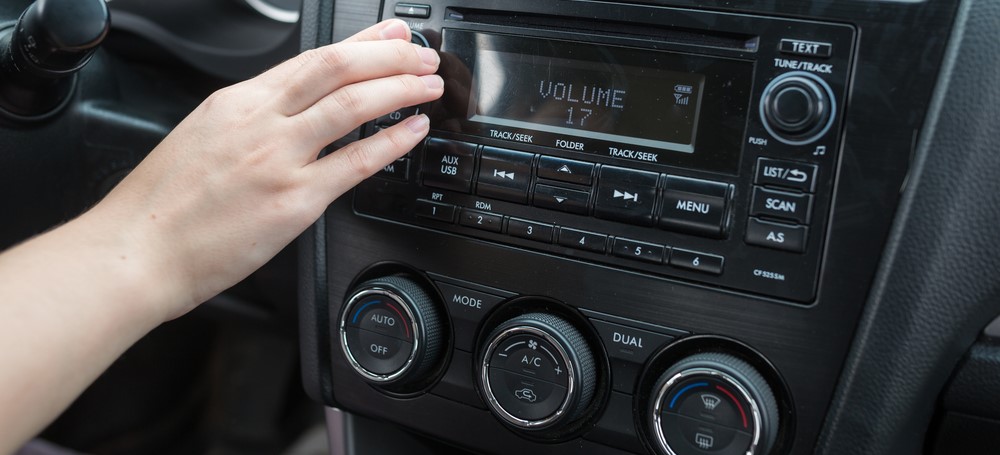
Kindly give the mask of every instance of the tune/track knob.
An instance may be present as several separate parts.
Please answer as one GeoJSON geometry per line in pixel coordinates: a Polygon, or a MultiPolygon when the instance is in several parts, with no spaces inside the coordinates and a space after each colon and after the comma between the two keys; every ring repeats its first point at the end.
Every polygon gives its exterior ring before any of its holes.
{"type": "Polygon", "coordinates": [[[343,352],[355,372],[371,383],[382,386],[403,385],[424,380],[426,376],[442,357],[445,346],[443,321],[440,312],[429,294],[413,280],[402,276],[391,276],[363,282],[350,296],[340,322],[340,333],[343,352]]]}
{"type": "Polygon", "coordinates": [[[654,387],[650,407],[650,434],[654,436],[654,447],[661,455],[698,455],[709,453],[716,455],[766,455],[774,446],[779,423],[777,402],[765,379],[748,363],[732,355],[720,353],[703,353],[690,356],[680,361],[663,373],[654,387]]]}
{"type": "Polygon", "coordinates": [[[594,358],[581,333],[568,322],[554,315],[542,313],[529,313],[511,319],[497,327],[488,338],[488,346],[483,350],[480,363],[479,386],[492,412],[508,425],[521,430],[545,430],[572,421],[581,415],[591,403],[595,392],[596,376],[594,358]]]}
{"type": "Polygon", "coordinates": [[[833,122],[835,114],[835,106],[832,91],[825,81],[811,74],[803,72],[794,72],[781,75],[770,82],[764,90],[760,106],[760,112],[765,128],[779,141],[792,145],[803,145],[813,142],[828,131],[833,122]]]}

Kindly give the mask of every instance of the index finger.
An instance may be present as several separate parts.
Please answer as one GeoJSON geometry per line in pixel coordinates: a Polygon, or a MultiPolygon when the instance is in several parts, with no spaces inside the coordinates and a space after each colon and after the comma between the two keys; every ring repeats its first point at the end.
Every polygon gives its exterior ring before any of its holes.
{"type": "Polygon", "coordinates": [[[352,36],[343,40],[342,42],[370,41],[394,39],[400,39],[407,41],[411,41],[411,33],[407,24],[403,21],[399,19],[390,19],[379,23],[359,32],[352,36]]]}
{"type": "MultiPolygon", "coordinates": [[[[348,38],[341,41],[341,43],[352,42],[377,41],[399,39],[409,42],[411,38],[410,29],[404,21],[397,19],[390,19],[374,25],[348,38]]],[[[303,58],[300,54],[260,74],[256,79],[262,82],[279,87],[283,86],[285,80],[299,70],[308,60],[303,58]]]]}

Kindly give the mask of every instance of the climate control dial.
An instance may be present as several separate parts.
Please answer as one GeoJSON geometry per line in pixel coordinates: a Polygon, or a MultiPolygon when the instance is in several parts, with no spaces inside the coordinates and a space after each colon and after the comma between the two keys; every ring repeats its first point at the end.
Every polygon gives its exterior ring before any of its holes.
{"type": "Polygon", "coordinates": [[[764,378],[748,363],[732,355],[720,353],[702,353],[685,358],[666,371],[659,379],[654,387],[650,413],[650,434],[654,436],[654,447],[661,455],[696,455],[708,453],[720,455],[759,455],[769,453],[775,442],[779,421],[778,408],[774,395],[764,378]]]}
{"type": "Polygon", "coordinates": [[[568,322],[557,316],[541,313],[528,313],[504,322],[490,334],[488,344],[481,355],[479,386],[492,412],[509,425],[522,430],[541,430],[551,428],[579,417],[592,401],[595,391],[596,375],[593,355],[580,332],[568,322]]]}
{"type": "Polygon", "coordinates": [[[355,372],[371,383],[381,385],[400,384],[421,380],[430,369],[439,362],[444,350],[442,316],[429,294],[413,280],[402,276],[390,276],[363,282],[350,296],[340,320],[340,335],[343,352],[355,372]]]}

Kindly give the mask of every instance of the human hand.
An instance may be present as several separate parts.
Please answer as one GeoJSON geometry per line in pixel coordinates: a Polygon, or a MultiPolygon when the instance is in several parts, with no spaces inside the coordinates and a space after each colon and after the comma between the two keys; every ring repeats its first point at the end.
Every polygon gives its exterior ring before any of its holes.
{"type": "Polygon", "coordinates": [[[163,294],[163,319],[175,318],[252,273],[314,222],[334,199],[417,145],[428,132],[427,116],[416,116],[317,160],[321,149],[369,120],[403,107],[428,102],[441,96],[444,82],[435,74],[440,60],[435,51],[411,45],[409,28],[402,21],[391,20],[376,25],[343,42],[304,53],[252,79],[216,92],[191,113],[109,196],[83,218],[128,240],[120,256],[149,272],[145,276],[163,294]]]}

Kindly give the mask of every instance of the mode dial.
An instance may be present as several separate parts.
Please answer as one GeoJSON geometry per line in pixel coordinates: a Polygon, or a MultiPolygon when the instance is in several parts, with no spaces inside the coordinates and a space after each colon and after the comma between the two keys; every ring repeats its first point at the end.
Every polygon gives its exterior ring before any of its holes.
{"type": "Polygon", "coordinates": [[[803,145],[813,142],[827,132],[834,120],[835,108],[832,91],[825,81],[811,74],[803,72],[794,72],[781,75],[770,82],[764,90],[760,106],[760,112],[764,125],[768,132],[781,142],[792,145],[803,145]]]}
{"type": "Polygon", "coordinates": [[[340,335],[343,352],[353,369],[366,380],[378,385],[403,384],[421,380],[441,359],[444,349],[444,335],[441,314],[429,294],[413,280],[403,276],[390,276],[364,282],[350,294],[340,322],[340,335]]]}
{"type": "Polygon", "coordinates": [[[481,355],[479,386],[492,412],[506,423],[518,429],[531,430],[549,429],[579,417],[592,401],[595,391],[596,375],[593,355],[580,332],[560,317],[543,313],[528,313],[504,322],[491,333],[487,346],[481,355]]]}
{"type": "Polygon", "coordinates": [[[764,378],[748,363],[732,355],[720,353],[702,353],[685,358],[663,373],[654,387],[650,413],[650,434],[655,436],[654,447],[662,455],[698,455],[708,453],[720,455],[766,455],[774,446],[779,423],[778,407],[774,395],[764,378]]]}

